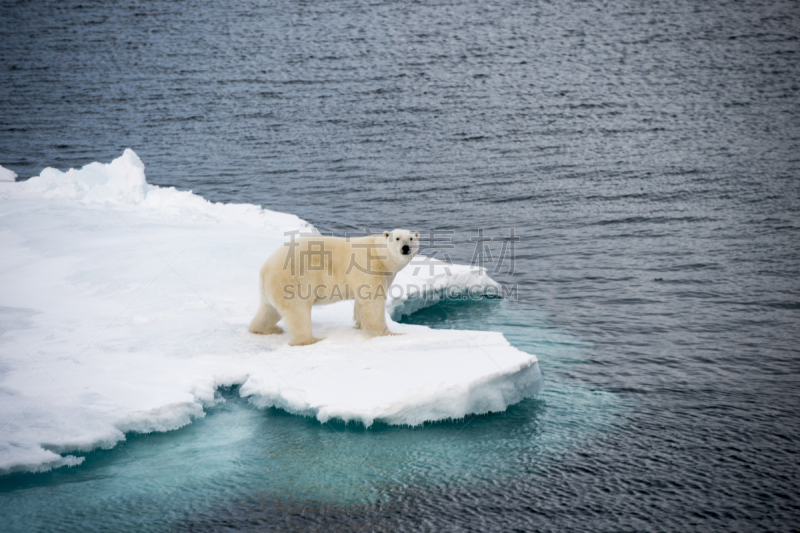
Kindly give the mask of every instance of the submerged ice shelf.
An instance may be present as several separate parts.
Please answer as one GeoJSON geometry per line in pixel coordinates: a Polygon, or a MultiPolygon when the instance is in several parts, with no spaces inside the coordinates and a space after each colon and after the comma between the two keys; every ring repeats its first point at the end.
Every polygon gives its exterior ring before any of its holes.
{"type": "Polygon", "coordinates": [[[498,285],[482,271],[434,261],[408,267],[394,280],[400,289],[386,306],[391,330],[404,335],[367,339],[352,327],[352,301],[313,309],[314,333],[326,339],[308,347],[288,347],[288,335],[256,336],[246,330],[257,304],[257,273],[264,259],[286,240],[286,232],[314,230],[296,216],[269,211],[253,205],[211,203],[191,193],[146,184],[143,164],[132,150],[128,150],[110,164],[95,163],[65,173],[50,168],[26,182],[0,182],[0,293],[0,474],[21,470],[36,471],[83,461],[73,453],[114,446],[129,432],[167,431],[187,424],[214,401],[217,387],[241,384],[240,392],[258,406],[275,406],[324,421],[334,418],[371,424],[376,421],[408,425],[500,410],[536,393],[542,384],[536,357],[513,348],[499,332],[435,330],[391,321],[437,301],[443,294],[498,293],[498,285]]]}

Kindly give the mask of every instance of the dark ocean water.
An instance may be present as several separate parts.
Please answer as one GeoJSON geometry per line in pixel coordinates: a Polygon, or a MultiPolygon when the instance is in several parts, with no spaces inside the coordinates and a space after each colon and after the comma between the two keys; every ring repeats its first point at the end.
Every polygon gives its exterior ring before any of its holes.
{"type": "Polygon", "coordinates": [[[295,530],[800,531],[800,4],[792,1],[694,2],[355,2],[81,2],[0,2],[0,163],[26,179],[50,165],[62,169],[117,157],[129,146],[144,160],[148,182],[191,190],[211,200],[254,203],[300,216],[325,231],[438,228],[455,246],[439,250],[459,263],[473,260],[477,236],[519,236],[512,266],[496,240],[484,260],[497,279],[516,288],[517,300],[444,304],[416,313],[408,321],[437,327],[499,329],[518,347],[539,354],[548,392],[499,414],[420,428],[351,428],[252,409],[235,397],[190,427],[170,434],[132,437],[116,450],[91,453],[82,467],[0,480],[0,513],[13,530],[295,530]],[[185,461],[201,463],[188,473],[185,461]]]}

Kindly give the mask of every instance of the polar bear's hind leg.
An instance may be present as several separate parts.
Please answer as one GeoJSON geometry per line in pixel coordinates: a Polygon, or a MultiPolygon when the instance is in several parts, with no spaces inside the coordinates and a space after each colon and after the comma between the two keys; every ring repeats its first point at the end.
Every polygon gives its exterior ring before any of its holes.
{"type": "Polygon", "coordinates": [[[249,331],[256,334],[262,334],[266,335],[273,334],[282,334],[284,330],[276,325],[281,317],[280,313],[268,302],[262,301],[256,314],[252,320],[249,327],[249,331]]]}
{"type": "Polygon", "coordinates": [[[313,337],[312,333],[311,310],[311,301],[306,305],[291,305],[282,310],[283,318],[290,334],[290,346],[300,346],[313,344],[323,339],[313,337]]]}
{"type": "Polygon", "coordinates": [[[361,306],[359,300],[355,299],[354,304],[353,319],[356,329],[361,329],[362,323],[362,317],[361,306]]]}

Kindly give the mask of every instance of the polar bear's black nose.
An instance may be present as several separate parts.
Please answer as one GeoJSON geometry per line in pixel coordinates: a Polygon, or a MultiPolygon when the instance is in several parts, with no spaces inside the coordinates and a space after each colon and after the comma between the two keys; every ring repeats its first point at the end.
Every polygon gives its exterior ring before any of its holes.
{"type": "Polygon", "coordinates": [[[404,245],[402,248],[402,253],[405,255],[409,254],[410,250],[410,248],[408,245],[404,245]]]}

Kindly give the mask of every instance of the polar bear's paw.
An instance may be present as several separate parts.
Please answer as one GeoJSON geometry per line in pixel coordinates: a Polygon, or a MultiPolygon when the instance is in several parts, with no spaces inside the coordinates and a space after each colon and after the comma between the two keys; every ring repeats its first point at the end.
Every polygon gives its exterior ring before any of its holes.
{"type": "Polygon", "coordinates": [[[376,338],[388,336],[400,336],[405,334],[403,333],[393,333],[387,329],[382,332],[371,332],[365,331],[364,333],[367,338],[376,338]]]}
{"type": "Polygon", "coordinates": [[[249,329],[251,333],[264,335],[283,334],[284,330],[280,327],[276,326],[266,327],[255,327],[251,325],[249,329]]]}
{"type": "Polygon", "coordinates": [[[324,340],[324,339],[312,337],[308,339],[302,339],[297,341],[293,341],[288,344],[291,346],[304,346],[314,344],[320,341],[324,340]]]}

